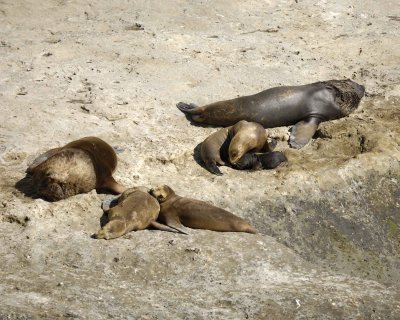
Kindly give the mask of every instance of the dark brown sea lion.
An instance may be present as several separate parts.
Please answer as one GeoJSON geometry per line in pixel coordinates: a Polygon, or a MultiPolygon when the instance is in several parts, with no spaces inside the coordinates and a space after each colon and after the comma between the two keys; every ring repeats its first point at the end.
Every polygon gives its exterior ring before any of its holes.
{"type": "Polygon", "coordinates": [[[149,192],[157,199],[160,204],[160,211],[158,221],[183,233],[190,233],[189,229],[184,226],[196,229],[205,229],[224,232],[239,232],[256,233],[255,229],[243,219],[223,209],[214,206],[205,202],[189,198],[182,197],[178,195],[167,185],[160,185],[149,192]]]}
{"type": "Polygon", "coordinates": [[[236,163],[234,167],[241,170],[246,170],[273,169],[277,167],[282,163],[287,161],[286,156],[282,152],[274,151],[273,152],[269,152],[258,154],[260,153],[247,153],[236,163]]]}
{"type": "Polygon", "coordinates": [[[241,97],[229,100],[221,101],[200,107],[193,104],[178,103],[177,107],[195,122],[199,123],[226,127],[233,125],[241,120],[245,120],[259,123],[266,128],[294,125],[291,134],[289,144],[295,148],[301,148],[309,142],[321,122],[345,117],[355,110],[364,94],[365,87],[350,80],[331,80],[299,86],[286,86],[271,88],[254,95],[241,97]]]}
{"type": "Polygon", "coordinates": [[[234,166],[243,155],[250,151],[252,152],[267,151],[272,151],[273,147],[268,142],[268,135],[265,129],[258,123],[242,120],[232,126],[221,129],[207,137],[201,144],[201,157],[207,169],[211,172],[218,175],[223,175],[217,166],[218,165],[225,165],[227,161],[234,166]]]}
{"type": "Polygon", "coordinates": [[[160,224],[156,220],[159,214],[160,206],[157,200],[149,194],[149,190],[145,187],[136,187],[125,190],[118,199],[118,204],[107,211],[108,219],[108,223],[101,228],[94,236],[96,239],[113,239],[121,236],[131,231],[143,230],[151,226],[161,230],[176,232],[176,230],[160,224]]]}
{"type": "Polygon", "coordinates": [[[49,150],[35,159],[25,172],[33,175],[33,185],[37,194],[47,200],[52,201],[57,201],[81,193],[89,192],[93,189],[105,189],[118,194],[123,192],[126,188],[114,180],[112,174],[116,168],[117,162],[117,158],[113,148],[101,139],[94,137],[86,137],[81,139],[71,142],[62,147],[49,150]]]}

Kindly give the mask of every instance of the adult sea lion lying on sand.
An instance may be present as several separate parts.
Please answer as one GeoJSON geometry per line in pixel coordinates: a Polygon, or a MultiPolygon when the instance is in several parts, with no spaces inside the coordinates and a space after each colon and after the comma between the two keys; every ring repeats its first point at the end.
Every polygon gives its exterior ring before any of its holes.
{"type": "Polygon", "coordinates": [[[245,120],[259,123],[266,128],[294,125],[289,142],[292,147],[301,148],[309,142],[321,122],[345,117],[355,110],[364,94],[365,87],[350,80],[331,80],[299,86],[286,86],[271,88],[254,95],[239,97],[234,99],[217,102],[199,107],[195,105],[181,102],[177,104],[178,108],[188,116],[194,122],[225,127],[233,125],[241,120],[245,120]]]}
{"type": "Polygon", "coordinates": [[[115,181],[111,174],[116,170],[117,158],[114,149],[104,141],[96,137],[86,137],[81,139],[73,141],[60,148],[55,148],[48,151],[36,158],[26,171],[33,176],[33,185],[35,190],[38,195],[50,201],[57,201],[81,193],[89,192],[93,189],[106,189],[117,194],[122,193],[126,188],[115,181]]]}

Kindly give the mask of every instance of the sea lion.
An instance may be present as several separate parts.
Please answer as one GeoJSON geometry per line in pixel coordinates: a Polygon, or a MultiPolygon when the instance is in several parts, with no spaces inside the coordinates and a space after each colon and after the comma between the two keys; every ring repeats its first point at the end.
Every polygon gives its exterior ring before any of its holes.
{"type": "Polygon", "coordinates": [[[158,221],[185,234],[191,232],[186,227],[198,229],[206,229],[215,231],[230,232],[239,232],[256,233],[255,229],[243,219],[223,209],[214,206],[208,203],[198,200],[182,197],[178,195],[167,185],[162,185],[150,190],[150,193],[157,199],[160,204],[160,212],[158,217],[158,221]]]}
{"type": "Polygon", "coordinates": [[[47,200],[52,201],[57,201],[75,195],[75,194],[88,192],[93,189],[106,189],[117,194],[121,193],[127,188],[116,182],[112,176],[117,164],[117,158],[113,148],[104,141],[96,137],[86,137],[81,139],[73,141],[60,148],[55,148],[48,151],[36,158],[26,171],[33,176],[33,185],[37,194],[47,200]]]}
{"type": "Polygon", "coordinates": [[[268,135],[265,129],[260,124],[253,122],[249,122],[245,120],[242,120],[234,125],[220,130],[212,134],[203,141],[201,145],[201,157],[207,169],[211,172],[218,175],[223,175],[217,166],[218,165],[225,165],[227,161],[234,166],[243,155],[250,151],[254,152],[265,151],[272,151],[274,145],[267,142],[268,135]]]}
{"type": "Polygon", "coordinates": [[[290,146],[299,149],[309,142],[321,122],[345,117],[355,110],[364,94],[365,87],[350,80],[330,80],[299,86],[286,86],[271,88],[254,95],[239,97],[234,99],[217,102],[200,107],[181,102],[176,106],[194,122],[225,127],[233,125],[241,120],[245,120],[259,123],[266,128],[294,125],[289,142],[290,146]]]}
{"type": "Polygon", "coordinates": [[[268,152],[259,154],[255,153],[247,153],[236,163],[234,167],[241,170],[250,169],[250,170],[269,169],[273,169],[277,167],[282,163],[287,161],[286,156],[282,152],[274,151],[272,152],[268,152]]]}
{"type": "Polygon", "coordinates": [[[143,230],[151,226],[161,230],[168,231],[177,232],[176,230],[160,224],[156,220],[159,214],[160,206],[157,200],[149,194],[149,189],[145,187],[136,187],[125,190],[118,199],[118,204],[107,211],[108,219],[108,223],[93,235],[95,239],[113,239],[121,236],[131,231],[143,230]]]}

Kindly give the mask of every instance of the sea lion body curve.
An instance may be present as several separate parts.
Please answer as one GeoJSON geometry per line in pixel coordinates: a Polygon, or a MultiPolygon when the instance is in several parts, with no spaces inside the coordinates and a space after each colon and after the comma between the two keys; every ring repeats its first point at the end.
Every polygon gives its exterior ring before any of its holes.
{"type": "Polygon", "coordinates": [[[88,192],[94,189],[106,189],[115,193],[122,193],[127,188],[116,182],[112,175],[116,168],[117,162],[117,158],[114,149],[104,141],[96,137],[86,137],[71,142],[62,147],[51,149],[36,158],[26,171],[33,176],[33,185],[38,195],[50,201],[55,201],[67,198],[76,194],[88,192]]]}
{"type": "Polygon", "coordinates": [[[201,145],[201,157],[207,169],[211,172],[218,175],[223,175],[217,166],[218,165],[224,165],[228,162],[233,165],[237,163],[243,155],[249,152],[270,151],[274,148],[268,144],[268,135],[265,129],[260,124],[243,120],[242,120],[232,126],[221,129],[206,138],[201,145]]]}
{"type": "Polygon", "coordinates": [[[286,86],[271,88],[256,94],[218,102],[199,107],[192,104],[178,103],[177,107],[191,118],[194,122],[225,127],[233,125],[241,120],[245,120],[259,123],[265,128],[295,125],[290,141],[291,147],[300,148],[309,141],[321,122],[340,118],[348,115],[356,109],[365,91],[364,87],[350,80],[330,80],[299,86],[286,86]]]}
{"type": "Polygon", "coordinates": [[[151,190],[150,193],[157,199],[160,204],[160,211],[158,221],[165,224],[170,227],[185,233],[189,233],[188,228],[199,229],[204,229],[223,232],[239,232],[256,233],[255,229],[243,219],[221,208],[216,207],[206,202],[194,199],[182,197],[178,195],[167,185],[162,185],[151,190]]]}

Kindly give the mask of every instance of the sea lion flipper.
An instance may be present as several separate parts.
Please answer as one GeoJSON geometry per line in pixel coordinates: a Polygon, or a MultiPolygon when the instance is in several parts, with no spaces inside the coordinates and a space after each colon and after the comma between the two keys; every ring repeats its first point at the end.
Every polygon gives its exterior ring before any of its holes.
{"type": "Polygon", "coordinates": [[[103,181],[100,187],[100,189],[104,189],[102,188],[109,190],[114,193],[116,194],[120,194],[124,192],[127,188],[115,181],[115,179],[111,176],[109,177],[107,177],[107,179],[103,181]]]}
{"type": "Polygon", "coordinates": [[[205,165],[206,169],[212,173],[218,175],[223,175],[222,173],[214,161],[209,161],[211,162],[206,162],[205,165]]]}
{"type": "Polygon", "coordinates": [[[188,235],[190,234],[190,229],[182,225],[180,221],[176,221],[175,219],[169,219],[166,221],[166,225],[176,230],[181,233],[188,235]]]}
{"type": "Polygon", "coordinates": [[[35,159],[33,161],[29,166],[25,172],[29,174],[32,173],[34,169],[42,163],[47,160],[54,155],[59,152],[62,148],[58,147],[60,148],[55,148],[51,149],[44,153],[39,156],[35,159]]]}
{"type": "Polygon", "coordinates": [[[105,200],[101,203],[101,208],[106,212],[111,208],[118,204],[118,201],[119,197],[115,197],[117,198],[113,198],[105,200]]]}
{"type": "Polygon", "coordinates": [[[160,223],[156,221],[152,221],[150,224],[152,227],[162,231],[166,231],[171,232],[178,233],[181,231],[176,230],[176,229],[160,223]]]}
{"type": "Polygon", "coordinates": [[[197,110],[195,110],[199,107],[194,104],[190,104],[182,102],[180,102],[176,104],[177,108],[184,113],[187,114],[197,115],[201,113],[197,110]]]}
{"type": "Polygon", "coordinates": [[[292,129],[289,141],[289,143],[292,148],[299,149],[303,147],[309,142],[316,131],[318,127],[319,121],[313,118],[308,121],[301,121],[296,124],[292,129]]]}
{"type": "Polygon", "coordinates": [[[263,152],[270,152],[274,150],[277,145],[278,141],[279,140],[275,138],[271,138],[271,140],[270,141],[266,141],[266,142],[262,149],[260,150],[263,152]]]}

